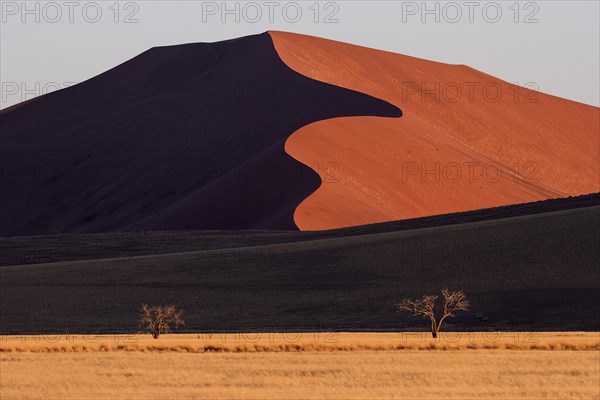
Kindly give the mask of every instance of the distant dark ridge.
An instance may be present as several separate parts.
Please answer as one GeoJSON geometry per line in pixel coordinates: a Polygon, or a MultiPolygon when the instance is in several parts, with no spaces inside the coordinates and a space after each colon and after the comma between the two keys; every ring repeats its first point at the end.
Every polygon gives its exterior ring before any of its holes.
{"type": "Polygon", "coordinates": [[[0,238],[0,266],[56,262],[108,258],[117,258],[146,255],[248,247],[273,244],[301,242],[313,240],[344,237],[427,228],[538,214],[573,209],[600,206],[600,193],[556,199],[471,211],[332,230],[311,232],[252,230],[226,231],[217,230],[207,231],[167,231],[117,232],[94,234],[67,234],[43,236],[9,237],[0,238]]]}
{"type": "Polygon", "coordinates": [[[367,95],[308,78],[292,70],[279,58],[269,33],[215,43],[197,43],[153,48],[114,68],[80,84],[33,99],[0,111],[0,236],[10,236],[67,233],[91,233],[131,230],[237,229],[297,229],[292,216],[297,205],[321,186],[319,174],[285,153],[284,146],[287,138],[300,128],[320,120],[349,116],[399,117],[403,114],[396,106],[367,95]]]}

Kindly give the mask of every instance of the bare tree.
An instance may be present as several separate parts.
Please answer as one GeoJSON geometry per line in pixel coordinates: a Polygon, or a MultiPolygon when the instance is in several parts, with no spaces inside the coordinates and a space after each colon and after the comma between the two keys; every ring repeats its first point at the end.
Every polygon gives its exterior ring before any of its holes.
{"type": "Polygon", "coordinates": [[[430,319],[432,335],[435,339],[441,328],[442,324],[447,317],[453,317],[456,311],[468,311],[470,306],[469,302],[463,291],[451,291],[446,288],[441,291],[444,299],[443,310],[438,322],[435,312],[435,304],[438,296],[427,295],[415,300],[411,299],[404,299],[397,305],[400,312],[409,312],[416,316],[422,316],[430,319]]]}
{"type": "Polygon", "coordinates": [[[438,296],[433,296],[427,295],[415,300],[411,299],[402,299],[401,303],[398,304],[398,310],[400,311],[409,312],[416,316],[423,316],[429,318],[431,322],[431,329],[434,339],[437,335],[437,327],[435,314],[434,309],[435,305],[435,301],[438,296]]]}
{"type": "Polygon", "coordinates": [[[151,334],[154,339],[158,338],[161,333],[168,333],[173,329],[177,329],[180,325],[184,325],[184,322],[182,318],[183,311],[177,309],[174,305],[160,306],[150,306],[143,304],[140,310],[140,326],[146,331],[151,334]]]}

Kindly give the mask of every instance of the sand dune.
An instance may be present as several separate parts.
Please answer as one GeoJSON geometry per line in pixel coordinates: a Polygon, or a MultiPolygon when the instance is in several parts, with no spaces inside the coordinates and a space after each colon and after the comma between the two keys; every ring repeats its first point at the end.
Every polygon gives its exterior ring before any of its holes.
{"type": "Polygon", "coordinates": [[[340,118],[314,123],[295,132],[286,143],[286,151],[310,167],[332,165],[328,173],[319,169],[324,184],[296,208],[294,219],[301,229],[326,229],[468,210],[600,191],[600,128],[598,108],[513,86],[497,78],[463,65],[449,65],[308,36],[279,32],[271,32],[278,53],[287,65],[308,77],[365,93],[385,100],[401,108],[404,114],[402,119],[366,117],[340,118]]]}
{"type": "Polygon", "coordinates": [[[0,189],[0,236],[144,230],[238,229],[321,230],[486,208],[600,191],[599,148],[599,109],[514,86],[466,66],[449,65],[297,34],[272,32],[218,43],[200,43],[154,48],[82,84],[40,97],[1,111],[0,189]]]}
{"type": "Polygon", "coordinates": [[[27,235],[66,232],[96,232],[149,229],[297,229],[292,216],[296,206],[319,187],[320,179],[314,172],[285,153],[284,144],[288,136],[303,126],[319,120],[342,116],[371,115],[397,117],[402,114],[397,107],[374,97],[310,79],[290,69],[279,58],[267,33],[216,43],[199,43],[153,48],[103,74],[68,89],[51,93],[2,111],[0,122],[1,133],[0,160],[2,187],[0,191],[0,235],[27,235]]]}

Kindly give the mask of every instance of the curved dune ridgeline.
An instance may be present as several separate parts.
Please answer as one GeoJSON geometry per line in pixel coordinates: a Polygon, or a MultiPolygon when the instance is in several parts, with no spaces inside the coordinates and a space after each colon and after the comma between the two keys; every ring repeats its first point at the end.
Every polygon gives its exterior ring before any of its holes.
{"type": "Polygon", "coordinates": [[[368,94],[396,105],[404,111],[401,119],[366,117],[338,118],[319,122],[303,127],[288,139],[285,148],[290,155],[309,166],[319,169],[324,183],[296,209],[294,220],[301,230],[334,228],[484,208],[596,192],[600,191],[600,125],[598,108],[521,88],[466,66],[439,63],[309,36],[279,32],[270,32],[280,57],[288,66],[307,77],[368,94]]]}
{"type": "Polygon", "coordinates": [[[296,229],[292,215],[298,204],[322,184],[317,174],[285,153],[284,144],[289,135],[306,125],[321,120],[343,116],[371,115],[397,117],[402,113],[396,106],[370,96],[308,78],[292,70],[279,58],[268,33],[216,43],[199,43],[153,48],[103,74],[65,90],[54,92],[4,110],[0,114],[1,141],[0,152],[2,183],[0,194],[0,236],[27,235],[63,232],[95,232],[129,230],[218,229],[296,229]]]}

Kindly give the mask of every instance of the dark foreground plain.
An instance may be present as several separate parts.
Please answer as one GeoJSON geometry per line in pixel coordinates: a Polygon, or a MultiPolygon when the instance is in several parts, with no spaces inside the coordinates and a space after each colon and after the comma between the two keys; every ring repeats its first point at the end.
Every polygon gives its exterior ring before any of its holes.
{"type": "Polygon", "coordinates": [[[599,331],[600,251],[600,208],[597,195],[495,209],[325,232],[169,232],[78,235],[2,239],[2,267],[0,271],[0,315],[3,333],[46,333],[137,332],[138,307],[142,304],[174,304],[185,311],[186,331],[299,331],[322,330],[381,331],[426,327],[426,321],[397,313],[394,305],[402,298],[437,292],[444,287],[464,290],[471,299],[472,311],[449,321],[448,330],[599,331]]]}

